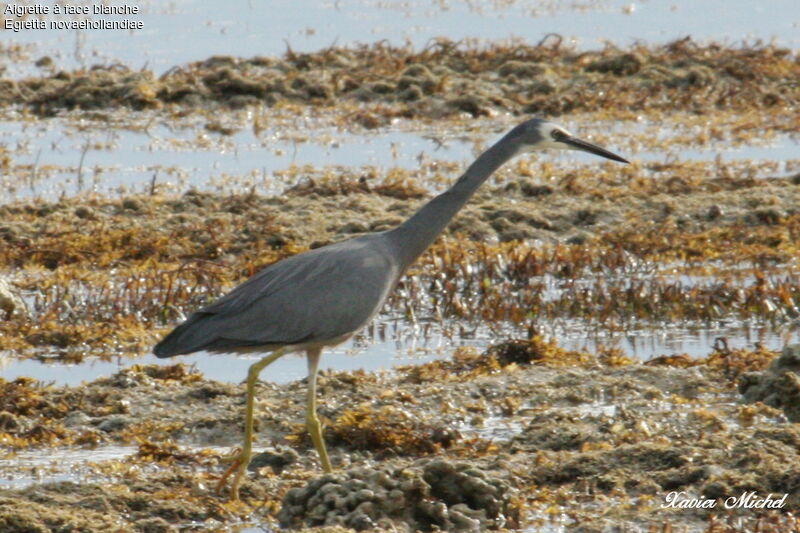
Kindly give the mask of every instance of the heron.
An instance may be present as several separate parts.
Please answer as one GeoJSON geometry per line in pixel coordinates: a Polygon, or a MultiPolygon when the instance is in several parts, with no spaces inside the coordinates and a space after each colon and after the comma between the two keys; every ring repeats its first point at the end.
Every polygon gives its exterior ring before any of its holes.
{"type": "Polygon", "coordinates": [[[478,157],[449,189],[431,199],[406,221],[391,230],[360,236],[301,253],[269,265],[219,299],[193,313],[154,347],[155,356],[162,358],[202,351],[214,353],[238,353],[259,352],[267,355],[250,366],[247,374],[244,437],[243,446],[225,458],[232,463],[219,481],[218,490],[222,488],[235,470],[230,492],[231,500],[239,500],[239,489],[252,456],[253,424],[256,384],[262,369],[289,352],[306,352],[308,371],[306,426],[325,473],[333,471],[316,411],[317,370],[322,350],[345,342],[371,321],[408,267],[428,248],[481,185],[503,164],[522,153],[549,149],[582,151],[625,164],[627,160],[603,148],[574,136],[562,126],[541,118],[531,118],[516,126],[478,157]]]}

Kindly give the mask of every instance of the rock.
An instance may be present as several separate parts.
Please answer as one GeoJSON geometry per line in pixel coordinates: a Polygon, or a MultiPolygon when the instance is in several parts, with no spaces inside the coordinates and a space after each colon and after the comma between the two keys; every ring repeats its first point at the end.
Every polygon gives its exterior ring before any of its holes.
{"type": "Polygon", "coordinates": [[[762,402],[769,406],[783,409],[788,419],[792,422],[800,422],[800,344],[785,346],[780,357],[773,361],[769,368],[762,372],[750,372],[743,375],[739,384],[739,392],[743,395],[742,401],[746,403],[762,402]]]}
{"type": "Polygon", "coordinates": [[[140,520],[135,523],[137,531],[144,533],[170,533],[168,532],[178,531],[164,519],[160,517],[153,517],[140,520]]]}
{"type": "Polygon", "coordinates": [[[7,411],[0,411],[0,432],[3,432],[12,434],[16,434],[22,429],[23,425],[19,417],[7,411]]]}
{"type": "Polygon", "coordinates": [[[778,209],[774,208],[767,208],[763,209],[758,209],[749,214],[747,218],[748,222],[754,225],[776,225],[781,223],[785,216],[785,213],[778,209]]]}
{"type": "Polygon", "coordinates": [[[280,453],[273,451],[266,451],[254,456],[248,466],[249,470],[254,471],[267,466],[271,467],[276,474],[280,474],[286,467],[296,462],[299,458],[299,454],[294,450],[290,448],[285,448],[280,453]]]}
{"type": "Polygon", "coordinates": [[[13,291],[9,283],[0,277],[0,312],[4,312],[6,320],[13,318],[11,317],[26,315],[27,313],[24,303],[15,291],[13,291]]]}
{"type": "Polygon", "coordinates": [[[507,77],[513,75],[519,77],[532,77],[541,75],[547,72],[548,68],[541,63],[535,62],[513,60],[509,60],[501,65],[498,70],[498,74],[503,77],[507,77]]]}
{"type": "Polygon", "coordinates": [[[469,95],[469,96],[456,97],[448,100],[447,105],[450,109],[468,113],[474,118],[481,116],[490,116],[488,101],[478,96],[469,95]]]}
{"type": "Polygon", "coordinates": [[[143,207],[141,202],[135,198],[127,198],[122,201],[122,207],[123,209],[137,212],[141,211],[143,207]]]}
{"type": "Polygon", "coordinates": [[[505,518],[516,516],[510,505],[511,490],[503,480],[493,478],[470,464],[453,462],[442,459],[423,459],[406,468],[390,469],[361,468],[335,474],[328,474],[312,480],[305,487],[292,489],[286,494],[278,519],[283,527],[311,527],[343,525],[361,531],[374,528],[379,524],[406,531],[424,530],[461,531],[480,531],[501,527],[505,518]]]}
{"type": "Polygon", "coordinates": [[[70,428],[80,428],[90,426],[92,418],[82,411],[73,411],[66,416],[63,420],[64,426],[70,428]]]}
{"type": "Polygon", "coordinates": [[[77,206],[74,211],[75,216],[82,219],[89,220],[95,220],[97,218],[92,209],[86,206],[77,206]]]}
{"type": "Polygon", "coordinates": [[[709,206],[707,211],[706,216],[708,220],[714,220],[720,217],[724,214],[723,208],[716,204],[709,206]]]}
{"type": "Polygon", "coordinates": [[[344,234],[351,234],[364,233],[368,231],[367,227],[363,222],[352,221],[345,224],[339,228],[339,233],[344,234]]]}
{"type": "Polygon", "coordinates": [[[588,65],[585,69],[589,72],[611,73],[617,76],[628,76],[636,73],[642,68],[643,60],[638,54],[632,53],[624,53],[612,57],[600,59],[588,65]]]}
{"type": "Polygon", "coordinates": [[[529,182],[523,182],[520,187],[522,194],[528,197],[535,197],[553,194],[554,190],[553,188],[547,185],[539,185],[533,184],[529,182]]]}
{"type": "Polygon", "coordinates": [[[114,415],[107,418],[101,422],[97,426],[99,430],[110,433],[122,430],[130,424],[129,418],[125,416],[114,415]]]}

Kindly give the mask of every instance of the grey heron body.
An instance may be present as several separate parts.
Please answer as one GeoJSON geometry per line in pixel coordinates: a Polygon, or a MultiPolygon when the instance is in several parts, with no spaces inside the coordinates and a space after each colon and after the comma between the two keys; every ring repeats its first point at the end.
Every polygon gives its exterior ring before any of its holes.
{"type": "Polygon", "coordinates": [[[225,352],[261,351],[272,353],[251,366],[248,375],[244,445],[221,482],[236,468],[236,473],[231,490],[231,497],[237,500],[239,487],[251,456],[255,384],[261,370],[286,352],[306,351],[309,371],[307,426],[324,468],[327,472],[332,471],[315,408],[317,367],[322,349],[342,343],[371,321],[403,273],[437,237],[483,182],[508,160],[525,151],[548,149],[566,149],[586,151],[609,159],[627,163],[625,159],[592,144],[574,137],[561,126],[535,117],[518,125],[474,161],[452,187],[428,202],[406,221],[394,229],[333,244],[293,256],[270,265],[213,303],[195,312],[154,347],[154,353],[161,358],[200,351],[225,352]]]}

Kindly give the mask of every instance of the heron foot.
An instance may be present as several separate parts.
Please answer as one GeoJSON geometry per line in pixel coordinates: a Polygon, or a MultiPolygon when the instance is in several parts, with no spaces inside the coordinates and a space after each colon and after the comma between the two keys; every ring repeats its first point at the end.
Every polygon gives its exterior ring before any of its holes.
{"type": "Polygon", "coordinates": [[[252,453],[248,446],[245,448],[236,448],[230,455],[220,458],[220,462],[230,462],[231,464],[222,475],[215,489],[217,496],[221,493],[229,477],[235,472],[232,484],[230,490],[230,497],[231,501],[239,501],[239,488],[245,475],[251,459],[252,453]]]}

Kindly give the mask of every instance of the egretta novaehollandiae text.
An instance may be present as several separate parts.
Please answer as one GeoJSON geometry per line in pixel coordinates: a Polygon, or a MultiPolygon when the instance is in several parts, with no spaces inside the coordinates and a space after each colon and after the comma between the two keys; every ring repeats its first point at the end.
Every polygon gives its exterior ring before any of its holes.
{"type": "Polygon", "coordinates": [[[255,387],[260,371],[287,352],[306,351],[308,362],[307,428],[326,472],[332,471],[316,412],[316,374],[322,348],[341,344],[370,322],[403,273],[437,237],[483,182],[504,163],[522,152],[548,149],[581,150],[612,160],[628,163],[620,156],[573,136],[560,126],[546,120],[535,118],[518,125],[482,154],[448,190],[432,199],[404,223],[391,230],[350,239],[296,255],[270,265],[213,303],[195,312],[154,347],[154,353],[162,358],[204,350],[211,352],[272,352],[268,356],[253,364],[248,371],[244,445],[241,450],[230,458],[234,462],[220,481],[220,487],[235,468],[236,472],[231,490],[231,499],[238,499],[238,490],[252,455],[253,419],[255,387]]]}

